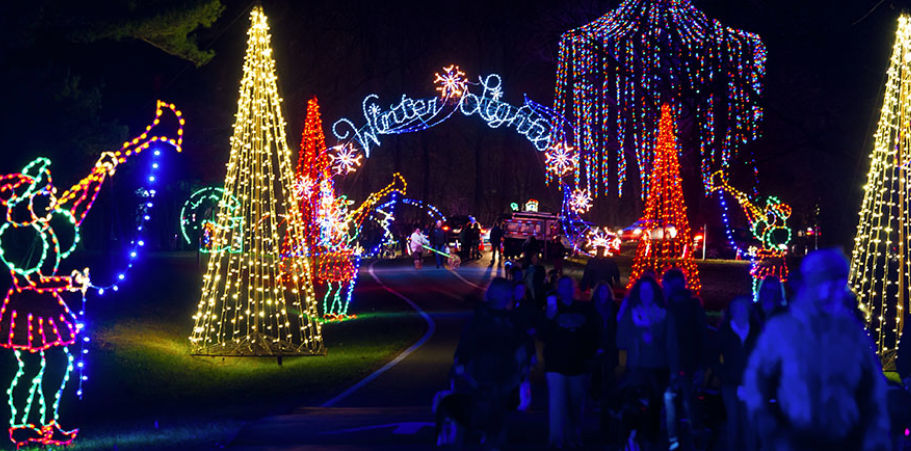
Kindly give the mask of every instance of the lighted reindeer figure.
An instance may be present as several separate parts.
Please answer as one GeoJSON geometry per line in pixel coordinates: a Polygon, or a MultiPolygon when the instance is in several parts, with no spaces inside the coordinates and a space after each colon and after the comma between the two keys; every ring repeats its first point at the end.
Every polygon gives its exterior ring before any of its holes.
{"type": "Polygon", "coordinates": [[[751,234],[761,243],[761,247],[748,250],[753,259],[750,273],[753,278],[753,288],[755,294],[759,283],[764,277],[772,275],[777,277],[782,281],[786,281],[789,273],[785,259],[788,244],[791,238],[791,232],[786,223],[792,212],[791,207],[773,196],[766,198],[765,206],[761,208],[754,204],[748,195],[728,185],[723,173],[719,171],[712,175],[710,188],[711,192],[719,192],[731,194],[740,205],[750,225],[751,234]]]}
{"type": "Polygon", "coordinates": [[[76,438],[78,429],[66,430],[58,423],[58,407],[74,366],[74,358],[69,349],[83,332],[83,326],[64,300],[64,295],[85,299],[86,292],[91,286],[88,268],[62,276],[58,275],[59,265],[76,249],[79,239],[79,228],[93,204],[105,179],[113,175],[119,163],[149,147],[154,141],[170,144],[180,150],[183,120],[175,107],[159,101],[155,120],[142,135],[125,144],[119,152],[103,152],[88,175],[60,195],[52,182],[49,159],[38,158],[26,165],[20,173],[0,176],[0,260],[11,272],[12,284],[0,308],[0,347],[12,350],[18,365],[8,390],[10,413],[9,436],[17,447],[30,444],[66,446],[76,438]],[[148,135],[157,124],[164,108],[175,112],[181,126],[176,139],[148,135]]]}

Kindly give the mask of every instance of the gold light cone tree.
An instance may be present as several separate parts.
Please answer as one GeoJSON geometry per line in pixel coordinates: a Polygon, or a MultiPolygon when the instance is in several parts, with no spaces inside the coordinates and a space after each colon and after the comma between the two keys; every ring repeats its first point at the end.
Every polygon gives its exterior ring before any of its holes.
{"type": "Polygon", "coordinates": [[[880,120],[874,139],[874,147],[870,157],[870,164],[851,261],[850,283],[865,314],[868,329],[877,345],[877,350],[886,369],[893,366],[903,326],[905,312],[911,287],[909,245],[909,167],[911,127],[911,17],[904,15],[899,18],[899,24],[889,68],[880,120]]]}
{"type": "Polygon", "coordinates": [[[192,335],[190,339],[194,353],[204,355],[301,355],[318,354],[324,351],[320,325],[317,321],[317,305],[306,251],[302,245],[304,233],[299,209],[292,191],[294,172],[287,143],[267,20],[260,5],[252,9],[247,52],[245,58],[223,197],[220,205],[226,205],[232,195],[240,203],[239,208],[230,213],[221,208],[212,238],[214,249],[231,249],[231,243],[243,242],[242,249],[212,253],[208,262],[192,335]]]}
{"type": "Polygon", "coordinates": [[[628,286],[630,289],[646,270],[653,270],[659,279],[665,270],[676,267],[681,269],[686,275],[687,287],[698,295],[701,287],[698,269],[693,258],[693,242],[683,195],[678,156],[679,148],[675,133],[675,121],[674,114],[670,106],[662,105],[653,166],[649,179],[652,187],[649,191],[644,212],[640,220],[646,226],[638,245],[628,286]]]}

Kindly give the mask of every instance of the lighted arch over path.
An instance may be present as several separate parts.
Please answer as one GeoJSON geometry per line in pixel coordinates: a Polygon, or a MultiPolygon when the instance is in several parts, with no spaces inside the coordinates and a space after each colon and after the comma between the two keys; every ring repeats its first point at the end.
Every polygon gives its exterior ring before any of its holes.
{"type": "MultiPolygon", "coordinates": [[[[476,83],[470,83],[455,65],[444,68],[444,75],[437,73],[435,82],[441,95],[429,98],[416,99],[403,95],[398,103],[384,109],[380,106],[378,94],[370,94],[362,102],[364,125],[358,127],[353,120],[341,118],[333,124],[332,131],[340,143],[333,149],[336,153],[334,159],[348,160],[359,150],[369,159],[372,148],[379,147],[383,136],[416,132],[429,129],[444,122],[458,112],[466,116],[478,116],[491,128],[511,128],[523,136],[540,152],[555,148],[567,148],[562,130],[572,130],[572,126],[561,116],[552,110],[525,97],[523,105],[518,107],[502,101],[503,93],[501,76],[494,74],[479,77],[476,83]]],[[[572,207],[573,188],[557,177],[564,196],[561,214],[564,233],[574,244],[590,232],[589,225],[579,217],[579,211],[572,207]]],[[[578,167],[578,160],[573,161],[578,167]]]]}
{"type": "Polygon", "coordinates": [[[511,128],[528,139],[538,151],[543,151],[554,145],[558,135],[554,131],[557,124],[565,125],[566,121],[548,108],[525,97],[524,103],[520,108],[499,100],[503,97],[501,76],[494,74],[480,77],[477,83],[469,83],[457,66],[448,66],[444,75],[436,74],[436,81],[441,84],[437,89],[442,95],[429,98],[415,100],[403,94],[398,103],[384,110],[380,105],[378,95],[370,94],[361,102],[365,124],[359,127],[351,120],[344,117],[333,124],[332,131],[341,144],[337,147],[357,145],[368,159],[371,154],[371,148],[381,146],[380,138],[385,135],[392,135],[422,131],[443,123],[457,112],[467,116],[477,115],[492,128],[511,128]],[[480,95],[471,91],[471,87],[480,87],[480,95]]]}

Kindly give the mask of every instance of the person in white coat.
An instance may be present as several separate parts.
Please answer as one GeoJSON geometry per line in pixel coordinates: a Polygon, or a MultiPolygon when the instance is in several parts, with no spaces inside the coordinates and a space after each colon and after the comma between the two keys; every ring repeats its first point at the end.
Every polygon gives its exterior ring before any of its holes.
{"type": "Polygon", "coordinates": [[[413,234],[410,237],[410,249],[414,259],[415,265],[415,269],[421,269],[422,265],[423,246],[429,245],[429,242],[422,232],[420,227],[415,227],[413,234]]]}

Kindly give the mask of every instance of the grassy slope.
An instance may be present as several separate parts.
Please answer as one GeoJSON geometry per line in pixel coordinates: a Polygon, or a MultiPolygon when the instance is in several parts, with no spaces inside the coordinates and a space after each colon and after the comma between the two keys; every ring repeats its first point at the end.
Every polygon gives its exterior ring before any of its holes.
{"type": "MultiPolygon", "coordinates": [[[[89,381],[85,385],[85,401],[76,401],[74,393],[67,394],[61,407],[61,421],[65,426],[82,428],[80,438],[71,449],[100,450],[212,449],[226,442],[246,422],[268,414],[281,413],[301,404],[319,404],[373,371],[416,340],[424,331],[424,324],[407,306],[377,290],[356,302],[351,311],[360,315],[357,320],[324,325],[324,333],[329,351],[328,357],[284,358],[281,366],[272,358],[227,358],[197,357],[189,355],[188,337],[199,290],[200,274],[197,270],[195,255],[156,256],[143,266],[141,274],[116,295],[90,299],[89,313],[92,342],[87,361],[89,381]]],[[[12,376],[14,362],[10,355],[0,358],[0,376],[12,376]]]]}

